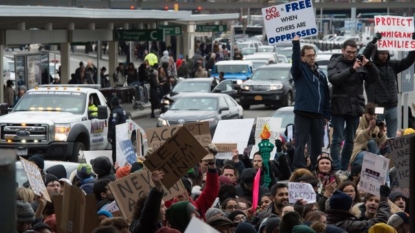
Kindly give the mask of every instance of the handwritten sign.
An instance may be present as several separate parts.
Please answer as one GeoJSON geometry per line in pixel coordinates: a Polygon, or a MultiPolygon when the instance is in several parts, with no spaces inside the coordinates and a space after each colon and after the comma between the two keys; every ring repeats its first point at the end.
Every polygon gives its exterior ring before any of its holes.
{"type": "Polygon", "coordinates": [[[167,188],[171,188],[189,169],[200,162],[208,153],[204,148],[189,131],[186,127],[182,127],[160,147],[144,161],[144,165],[151,171],[160,170],[166,174],[162,180],[163,185],[167,188]]]}
{"type": "Polygon", "coordinates": [[[393,162],[396,170],[396,177],[400,188],[409,188],[410,165],[409,161],[410,155],[410,140],[409,140],[412,135],[408,135],[406,136],[389,139],[388,142],[390,150],[389,156],[393,162]]]}
{"type": "Polygon", "coordinates": [[[389,168],[389,159],[369,152],[365,152],[362,165],[360,184],[360,188],[359,189],[367,193],[370,193],[376,196],[380,196],[379,190],[381,185],[385,184],[387,172],[389,168]]]}
{"type": "Polygon", "coordinates": [[[195,217],[193,217],[189,223],[184,233],[192,233],[196,232],[201,233],[219,233],[218,231],[209,225],[195,217]]]}
{"type": "Polygon", "coordinates": [[[128,163],[131,164],[135,163],[137,161],[137,157],[133,147],[132,143],[130,139],[128,139],[119,142],[120,147],[125,158],[128,163]]]}
{"type": "Polygon", "coordinates": [[[412,38],[414,31],[414,26],[413,17],[389,16],[374,16],[375,26],[374,31],[382,34],[382,39],[377,42],[378,50],[389,50],[391,49],[399,51],[411,51],[415,50],[415,42],[412,38]]]}
{"type": "MultiPolygon", "coordinates": [[[[259,117],[256,119],[255,130],[255,141],[256,143],[253,147],[251,151],[250,158],[253,159],[255,152],[259,151],[258,143],[262,141],[261,140],[260,135],[265,125],[268,125],[271,135],[269,139],[269,141],[273,143],[279,136],[281,132],[285,131],[285,127],[282,127],[282,118],[268,117],[259,117]]],[[[274,159],[276,152],[276,147],[274,147],[273,152],[272,150],[270,159],[274,159]]]]}
{"type": "Polygon", "coordinates": [[[35,194],[39,196],[43,195],[44,198],[49,202],[51,202],[51,199],[47,190],[45,184],[38,167],[33,163],[21,157],[20,156],[21,163],[23,167],[29,182],[31,188],[35,194]]]}
{"type": "Polygon", "coordinates": [[[116,125],[116,144],[115,142],[116,150],[116,160],[118,163],[119,164],[126,164],[127,162],[127,160],[120,145],[120,142],[127,140],[130,140],[129,133],[128,135],[129,127],[128,123],[124,123],[122,124],[116,125]]]}
{"type": "Polygon", "coordinates": [[[310,183],[304,183],[290,182],[288,183],[289,197],[289,203],[294,203],[301,199],[305,200],[308,204],[311,203],[315,203],[316,201],[316,194],[313,188],[310,183]]]}
{"type": "Polygon", "coordinates": [[[218,152],[216,155],[216,159],[232,159],[233,155],[232,151],[238,148],[236,143],[215,143],[216,148],[217,146],[218,152]]]}
{"type": "Polygon", "coordinates": [[[262,14],[269,44],[275,44],[275,43],[291,41],[296,35],[303,38],[307,37],[316,36],[318,32],[316,24],[314,8],[313,7],[312,0],[300,0],[278,5],[262,8],[262,14]]]}
{"type": "MultiPolygon", "coordinates": [[[[154,185],[151,179],[151,173],[147,170],[141,170],[131,174],[127,176],[110,183],[108,185],[114,197],[121,212],[126,219],[131,219],[133,215],[135,205],[139,198],[149,193],[154,185]]],[[[164,188],[164,195],[163,200],[167,201],[172,199],[179,194],[183,194],[186,190],[184,186],[180,180],[169,189],[164,188]]]]}
{"type": "Polygon", "coordinates": [[[254,121],[254,119],[236,119],[234,120],[221,120],[218,124],[213,138],[211,142],[215,144],[218,143],[237,143],[237,149],[241,154],[247,146],[251,132],[254,121]]]}

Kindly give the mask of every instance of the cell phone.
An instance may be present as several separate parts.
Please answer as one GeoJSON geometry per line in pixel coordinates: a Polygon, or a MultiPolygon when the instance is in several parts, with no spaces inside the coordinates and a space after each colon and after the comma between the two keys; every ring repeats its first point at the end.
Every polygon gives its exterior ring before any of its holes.
{"type": "Polygon", "coordinates": [[[384,107],[375,107],[375,114],[380,114],[380,115],[384,114],[384,107]]]}
{"type": "Polygon", "coordinates": [[[359,54],[355,57],[360,61],[363,62],[363,55],[359,54]]]}

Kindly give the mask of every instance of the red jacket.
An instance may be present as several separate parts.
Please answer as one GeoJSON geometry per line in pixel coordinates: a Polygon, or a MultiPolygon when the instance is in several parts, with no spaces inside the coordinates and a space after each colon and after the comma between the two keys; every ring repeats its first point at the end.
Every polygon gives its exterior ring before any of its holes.
{"type": "MultiPolygon", "coordinates": [[[[218,173],[216,169],[209,169],[206,176],[206,183],[204,188],[202,192],[199,196],[195,202],[189,195],[189,200],[196,208],[200,214],[200,218],[204,220],[205,220],[205,214],[209,208],[211,208],[219,192],[219,184],[218,173]]],[[[171,205],[179,201],[175,198],[171,203],[171,205]]]]}

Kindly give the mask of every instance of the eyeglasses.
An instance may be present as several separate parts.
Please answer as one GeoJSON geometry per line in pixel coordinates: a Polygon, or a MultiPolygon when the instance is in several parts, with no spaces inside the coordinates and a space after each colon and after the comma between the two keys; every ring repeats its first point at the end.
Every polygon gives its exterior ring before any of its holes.
{"type": "Polygon", "coordinates": [[[345,51],[345,53],[350,54],[356,54],[357,52],[357,50],[353,51],[345,51]]]}
{"type": "Polygon", "coordinates": [[[237,205],[232,206],[231,204],[230,206],[226,206],[226,209],[230,210],[235,209],[239,208],[238,207],[237,205]]]}
{"type": "Polygon", "coordinates": [[[308,54],[310,55],[305,55],[306,58],[314,58],[318,56],[315,54],[308,54]]]}

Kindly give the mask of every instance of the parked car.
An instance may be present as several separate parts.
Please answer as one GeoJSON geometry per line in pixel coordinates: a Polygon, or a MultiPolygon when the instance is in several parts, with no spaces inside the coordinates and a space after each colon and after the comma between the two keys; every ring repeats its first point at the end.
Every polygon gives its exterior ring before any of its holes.
{"type": "Polygon", "coordinates": [[[260,41],[248,40],[243,42],[237,43],[237,47],[238,49],[249,48],[255,48],[256,51],[258,47],[263,45],[260,41]]]}
{"type": "Polygon", "coordinates": [[[293,80],[290,72],[291,64],[284,63],[282,64],[275,64],[259,67],[254,73],[251,79],[245,82],[241,85],[240,102],[241,106],[246,110],[250,108],[251,105],[263,104],[267,106],[276,105],[291,106],[295,97],[295,89],[293,80]]]}
{"type": "Polygon", "coordinates": [[[277,56],[278,62],[276,63],[289,63],[289,61],[286,56],[281,54],[277,54],[277,56]]]}
{"type": "Polygon", "coordinates": [[[246,61],[250,61],[259,60],[268,61],[266,62],[272,61],[276,63],[278,61],[276,53],[272,53],[272,52],[270,53],[258,53],[251,55],[245,56],[244,59],[246,61]]]}
{"type": "Polygon", "coordinates": [[[229,61],[220,61],[215,64],[212,70],[212,76],[214,77],[218,77],[220,72],[224,72],[225,74],[225,79],[228,80],[232,80],[234,88],[237,90],[239,90],[241,84],[246,80],[252,76],[253,70],[253,64],[251,61],[239,60],[231,60],[229,61]]]}
{"type": "Polygon", "coordinates": [[[241,54],[245,56],[246,55],[251,55],[255,53],[256,51],[256,49],[254,48],[242,48],[241,50],[241,54]]]}
{"type": "Polygon", "coordinates": [[[229,95],[216,93],[184,93],[179,95],[175,102],[173,103],[168,111],[160,115],[158,120],[157,127],[172,125],[183,124],[187,122],[193,122],[208,121],[210,126],[211,134],[213,135],[219,120],[235,119],[239,119],[243,118],[243,108],[232,98],[229,95]]]}
{"type": "Polygon", "coordinates": [[[271,116],[271,117],[276,118],[281,118],[280,131],[280,133],[284,133],[285,130],[287,125],[290,124],[294,124],[294,107],[292,106],[287,106],[289,107],[284,107],[280,108],[274,112],[271,116]]]}
{"type": "Polygon", "coordinates": [[[276,52],[276,50],[275,46],[269,45],[265,45],[263,46],[259,46],[257,50],[258,53],[272,53],[276,52]]]}
{"type": "Polygon", "coordinates": [[[270,64],[269,63],[269,62],[265,60],[251,60],[253,64],[253,71],[254,71],[258,68],[262,66],[270,64]]]}

